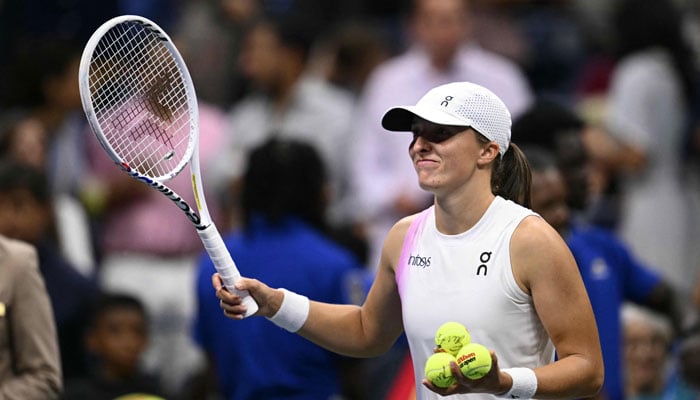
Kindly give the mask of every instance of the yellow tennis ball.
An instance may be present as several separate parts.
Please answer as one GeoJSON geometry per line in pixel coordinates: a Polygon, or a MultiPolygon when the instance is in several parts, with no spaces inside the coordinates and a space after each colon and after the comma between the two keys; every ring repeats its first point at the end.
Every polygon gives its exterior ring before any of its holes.
{"type": "Polygon", "coordinates": [[[457,322],[446,322],[439,327],[435,335],[435,343],[438,349],[445,351],[455,356],[461,348],[470,342],[471,338],[469,333],[465,326],[457,322]]]}
{"type": "Polygon", "coordinates": [[[483,345],[476,343],[469,343],[459,350],[455,358],[457,359],[457,363],[463,375],[470,379],[479,379],[486,375],[490,370],[492,366],[492,358],[489,350],[483,345]]]}
{"type": "Polygon", "coordinates": [[[120,396],[114,399],[115,400],[166,400],[161,397],[153,395],[142,393],[131,393],[133,394],[128,394],[120,396]]]}
{"type": "Polygon", "coordinates": [[[425,377],[437,387],[445,388],[453,384],[456,380],[450,368],[450,362],[456,362],[456,358],[451,354],[444,352],[439,352],[431,355],[425,363],[425,377]]]}

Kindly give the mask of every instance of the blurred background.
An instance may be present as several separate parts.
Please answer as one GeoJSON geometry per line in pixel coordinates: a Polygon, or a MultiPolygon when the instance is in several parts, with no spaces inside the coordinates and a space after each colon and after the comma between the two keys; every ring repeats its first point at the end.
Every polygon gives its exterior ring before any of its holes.
{"type": "MultiPolygon", "coordinates": [[[[270,137],[295,138],[310,144],[319,152],[327,172],[321,231],[362,266],[342,282],[343,301],[360,304],[372,279],[382,238],[397,219],[428,206],[430,198],[418,190],[405,150],[410,137],[383,135],[379,117],[389,106],[414,103],[429,87],[455,80],[470,80],[488,87],[502,97],[514,116],[513,142],[554,146],[562,166],[573,165],[586,175],[567,189],[583,196],[569,203],[577,219],[617,235],[635,257],[668,284],[674,305],[654,317],[665,318],[663,369],[646,375],[623,363],[645,363],[631,357],[622,362],[617,387],[601,395],[605,398],[698,398],[700,287],[700,2],[696,0],[187,0],[0,0],[0,162],[33,169],[39,175],[33,188],[8,179],[13,170],[0,177],[0,200],[9,212],[0,219],[0,233],[33,243],[44,250],[42,274],[66,278],[46,280],[57,322],[66,386],[76,388],[93,378],[96,356],[82,338],[90,324],[87,311],[99,292],[129,293],[145,305],[149,337],[135,368],[158,383],[157,391],[168,398],[241,399],[234,388],[254,385],[216,367],[216,356],[238,363],[236,352],[216,355],[192,326],[202,323],[203,304],[217,299],[196,289],[201,245],[189,222],[162,196],[120,175],[95,142],[82,112],[78,87],[78,68],[82,49],[92,33],[112,16],[135,13],[153,20],[174,39],[190,70],[200,103],[203,174],[217,226],[226,233],[245,227],[241,190],[247,154],[270,137]]],[[[343,366],[337,398],[411,398],[412,379],[402,375],[407,350],[401,340],[387,356],[343,366]]],[[[188,178],[177,177],[171,187],[189,199],[188,178]]],[[[622,357],[624,348],[622,333],[614,351],[622,357]]],[[[629,293],[636,289],[626,282],[614,282],[629,293]]],[[[625,302],[645,303],[645,299],[626,295],[625,302]]],[[[621,316],[623,304],[610,303],[621,316]]],[[[253,277],[254,267],[241,267],[253,277]]],[[[605,267],[597,276],[607,279],[605,267]]]]}

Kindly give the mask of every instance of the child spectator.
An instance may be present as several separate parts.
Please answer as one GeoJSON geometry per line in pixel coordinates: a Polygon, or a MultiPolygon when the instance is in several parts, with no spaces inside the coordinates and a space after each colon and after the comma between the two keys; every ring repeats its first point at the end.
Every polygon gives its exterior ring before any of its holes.
{"type": "Polygon", "coordinates": [[[162,395],[156,379],[143,372],[140,365],[142,356],[148,341],[147,316],[143,304],[136,298],[129,295],[112,293],[103,295],[96,303],[91,313],[90,323],[85,336],[85,346],[93,364],[88,376],[67,382],[64,400],[81,400],[85,399],[102,400],[111,400],[119,396],[140,394],[155,396],[162,395]]]}

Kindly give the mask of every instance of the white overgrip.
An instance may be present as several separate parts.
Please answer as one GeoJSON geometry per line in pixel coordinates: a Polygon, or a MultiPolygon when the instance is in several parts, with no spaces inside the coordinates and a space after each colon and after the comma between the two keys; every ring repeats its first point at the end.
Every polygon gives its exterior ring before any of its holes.
{"type": "Polygon", "coordinates": [[[243,316],[247,317],[257,312],[258,306],[252,296],[246,291],[240,291],[234,288],[234,284],[241,276],[214,223],[212,223],[204,229],[197,231],[209,256],[222,279],[226,288],[231,292],[241,296],[247,308],[246,314],[243,316]]]}

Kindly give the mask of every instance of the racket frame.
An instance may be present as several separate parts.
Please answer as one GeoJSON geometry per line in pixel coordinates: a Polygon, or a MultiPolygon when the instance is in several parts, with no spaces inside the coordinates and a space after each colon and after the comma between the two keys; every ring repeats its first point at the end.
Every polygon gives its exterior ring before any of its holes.
{"type": "Polygon", "coordinates": [[[240,275],[221,237],[212,220],[206,203],[200,170],[199,154],[199,120],[197,98],[192,80],[184,60],[168,35],[158,25],[146,18],[136,15],[123,15],[111,19],[100,26],[87,42],[81,58],[79,70],[79,85],[83,109],[88,121],[100,144],[111,159],[124,171],[133,178],[160,192],[183,211],[196,228],[206,250],[221,276],[227,289],[241,296],[248,309],[246,317],[255,313],[258,307],[250,293],[236,290],[233,285],[240,275]],[[129,22],[138,23],[158,37],[170,52],[182,76],[184,82],[188,107],[190,129],[186,153],[177,165],[166,174],[158,177],[151,177],[140,172],[124,161],[118,154],[106,138],[97,118],[90,90],[90,66],[94,52],[104,35],[117,25],[129,22]],[[197,208],[197,212],[179,195],[163,183],[179,174],[188,163],[190,168],[191,182],[197,208]]]}

